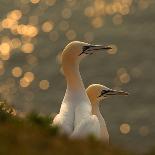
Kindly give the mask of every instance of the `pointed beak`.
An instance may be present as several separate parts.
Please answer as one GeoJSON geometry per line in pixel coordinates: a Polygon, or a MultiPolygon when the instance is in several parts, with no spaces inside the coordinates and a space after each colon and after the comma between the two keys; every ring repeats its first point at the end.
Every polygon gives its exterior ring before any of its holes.
{"type": "Polygon", "coordinates": [[[95,52],[108,50],[113,48],[109,46],[99,45],[85,45],[87,46],[83,46],[83,51],[78,55],[85,54],[89,54],[90,55],[94,53],[95,52]]]}
{"type": "Polygon", "coordinates": [[[128,94],[129,93],[121,90],[115,90],[111,89],[105,94],[108,95],[120,95],[127,96],[128,94]]]}
{"type": "Polygon", "coordinates": [[[111,49],[113,48],[109,46],[97,45],[91,45],[91,47],[87,50],[94,51],[102,51],[111,49]]]}
{"type": "Polygon", "coordinates": [[[106,97],[112,95],[120,95],[127,96],[128,94],[129,93],[121,90],[115,90],[108,88],[110,89],[104,90],[103,89],[99,97],[103,96],[106,97]]]}

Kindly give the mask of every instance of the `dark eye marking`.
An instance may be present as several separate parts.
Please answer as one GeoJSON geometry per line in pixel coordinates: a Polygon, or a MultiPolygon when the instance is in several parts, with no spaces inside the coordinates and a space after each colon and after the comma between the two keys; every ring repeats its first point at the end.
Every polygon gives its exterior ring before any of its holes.
{"type": "Polygon", "coordinates": [[[109,90],[102,90],[100,95],[97,97],[99,97],[103,96],[109,92],[111,91],[109,90]]]}
{"type": "Polygon", "coordinates": [[[85,51],[89,50],[89,48],[93,46],[90,45],[87,45],[82,47],[82,51],[79,55],[79,56],[85,53],[85,54],[89,54],[85,51]]]}
{"type": "Polygon", "coordinates": [[[101,94],[103,95],[104,94],[108,93],[110,91],[108,90],[102,90],[101,94]]]}
{"type": "Polygon", "coordinates": [[[90,45],[86,46],[83,46],[83,52],[90,48],[92,46],[90,45]]]}

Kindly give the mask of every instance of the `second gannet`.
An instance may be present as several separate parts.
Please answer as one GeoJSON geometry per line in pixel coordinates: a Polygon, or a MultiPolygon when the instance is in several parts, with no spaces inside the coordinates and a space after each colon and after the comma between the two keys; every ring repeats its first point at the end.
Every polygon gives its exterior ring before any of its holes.
{"type": "Polygon", "coordinates": [[[109,143],[109,135],[105,121],[101,113],[100,114],[99,104],[101,101],[109,96],[116,95],[128,95],[128,93],[124,91],[120,90],[117,90],[111,89],[103,85],[97,84],[91,84],[86,90],[86,92],[90,100],[92,108],[92,117],[94,118],[93,122],[91,119],[87,119],[82,122],[78,127],[73,130],[75,131],[71,134],[71,138],[83,138],[87,137],[91,135],[94,135],[101,140],[106,143],[109,143]]]}
{"type": "Polygon", "coordinates": [[[67,87],[65,95],[61,105],[60,112],[55,117],[52,124],[58,126],[63,133],[67,134],[71,134],[73,131],[75,127],[76,129],[80,123],[84,120],[85,121],[91,121],[92,123],[97,120],[96,116],[92,116],[91,111],[91,104],[87,95],[85,91],[85,89],[79,70],[79,65],[81,60],[88,55],[92,54],[95,52],[111,49],[111,47],[107,46],[97,45],[93,45],[86,43],[78,41],[73,41],[67,45],[63,51],[61,56],[62,62],[62,67],[67,84],[67,87]]]}

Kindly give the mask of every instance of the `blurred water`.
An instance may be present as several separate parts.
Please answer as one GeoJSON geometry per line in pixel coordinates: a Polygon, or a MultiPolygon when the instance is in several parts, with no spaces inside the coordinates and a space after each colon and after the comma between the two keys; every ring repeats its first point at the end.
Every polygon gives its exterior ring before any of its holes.
{"type": "MultiPolygon", "coordinates": [[[[9,0],[1,0],[0,5],[1,14],[0,17],[0,27],[4,25],[3,21],[6,17],[7,13],[15,9],[21,10],[23,16],[18,20],[18,24],[30,24],[36,26],[38,30],[38,34],[34,37],[24,37],[20,34],[15,34],[10,31],[11,28],[0,28],[0,43],[7,42],[14,38],[19,38],[22,44],[29,42],[34,45],[33,52],[22,52],[22,46],[10,50],[11,54],[8,60],[0,60],[0,67],[3,63],[3,72],[0,71],[1,92],[5,98],[9,100],[10,103],[14,105],[17,110],[25,112],[34,109],[41,113],[47,114],[58,112],[66,88],[66,84],[64,78],[59,70],[59,65],[56,59],[59,52],[72,40],[79,40],[97,44],[112,44],[116,49],[113,54],[103,53],[93,55],[88,57],[82,62],[80,70],[86,87],[90,84],[95,83],[99,83],[104,84],[110,87],[118,87],[131,93],[128,97],[113,97],[107,99],[101,105],[101,109],[109,128],[111,143],[122,146],[142,152],[150,149],[154,145],[155,127],[154,109],[155,107],[154,101],[155,99],[154,94],[155,90],[154,83],[155,73],[154,69],[155,61],[154,47],[155,33],[155,23],[154,19],[155,7],[155,1],[151,0],[145,1],[141,0],[137,1],[131,0],[125,1],[131,3],[129,7],[129,12],[118,12],[111,14],[107,12],[101,14],[103,8],[99,6],[108,1],[98,0],[94,2],[90,0],[84,1],[69,0],[63,1],[45,0],[39,1],[33,4],[33,1],[25,0],[15,0],[10,2],[9,0]],[[20,80],[25,72],[30,72],[34,73],[34,81],[27,87],[20,87],[20,80]],[[23,72],[21,77],[17,78],[12,76],[12,69],[17,66],[21,68],[23,72]],[[124,123],[127,123],[131,129],[128,134],[120,134],[120,125],[124,123]],[[46,91],[46,83],[41,90],[38,83],[42,80],[49,80],[49,87],[46,91]],[[91,10],[86,10],[87,6],[96,8],[96,13],[91,17],[87,17],[91,14],[91,10]],[[46,23],[47,21],[52,23],[52,27],[46,23]]],[[[113,2],[118,1],[110,1],[109,5],[113,2]]],[[[120,0],[120,4],[124,3],[120,0]]]]}

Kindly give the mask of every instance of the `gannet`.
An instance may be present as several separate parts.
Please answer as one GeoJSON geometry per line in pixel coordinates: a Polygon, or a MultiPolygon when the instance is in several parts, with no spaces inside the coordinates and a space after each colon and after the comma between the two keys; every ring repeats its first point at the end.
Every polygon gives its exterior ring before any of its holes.
{"type": "Polygon", "coordinates": [[[93,135],[97,138],[105,142],[105,143],[109,143],[109,136],[105,121],[101,113],[100,114],[99,105],[100,101],[111,95],[128,95],[128,93],[121,90],[117,90],[111,89],[103,85],[97,84],[91,84],[86,90],[86,92],[89,98],[91,103],[92,109],[91,113],[93,120],[89,118],[90,119],[84,119],[78,127],[76,127],[71,135],[71,138],[83,138],[87,137],[91,135],[93,135]]]}
{"type": "Polygon", "coordinates": [[[64,49],[61,56],[61,61],[62,67],[67,84],[67,89],[60,108],[59,114],[56,115],[53,121],[53,125],[55,125],[59,127],[61,131],[62,132],[66,134],[70,134],[73,132],[74,128],[77,128],[79,124],[83,121],[92,121],[93,126],[93,122],[97,120],[97,116],[92,116],[91,111],[91,104],[87,95],[85,91],[85,89],[79,70],[79,65],[81,60],[88,55],[92,54],[95,52],[111,49],[111,47],[107,46],[97,45],[93,45],[86,43],[78,41],[74,41],[70,43],[64,48],[64,49]]]}
{"type": "MultiPolygon", "coordinates": [[[[99,121],[100,127],[100,134],[99,138],[106,143],[109,143],[109,136],[107,128],[106,123],[101,113],[100,114],[99,104],[101,101],[109,96],[116,95],[128,95],[128,93],[124,91],[120,90],[117,90],[111,89],[103,85],[99,84],[93,84],[89,86],[86,90],[86,92],[90,100],[92,107],[92,115],[96,115],[99,121]]],[[[91,128],[92,124],[87,124],[87,127],[90,128],[91,128]]],[[[81,132],[83,132],[82,130],[81,132]]]]}

